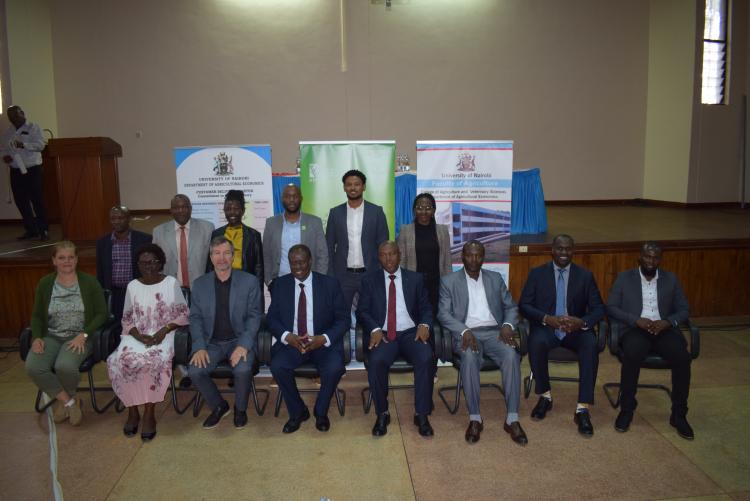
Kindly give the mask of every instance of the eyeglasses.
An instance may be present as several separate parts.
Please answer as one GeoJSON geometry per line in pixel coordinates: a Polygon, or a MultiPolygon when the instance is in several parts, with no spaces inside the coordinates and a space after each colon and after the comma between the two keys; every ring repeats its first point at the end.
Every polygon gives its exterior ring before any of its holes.
{"type": "Polygon", "coordinates": [[[155,266],[160,264],[161,263],[160,261],[155,259],[156,260],[139,260],[138,263],[139,265],[148,266],[155,266]]]}

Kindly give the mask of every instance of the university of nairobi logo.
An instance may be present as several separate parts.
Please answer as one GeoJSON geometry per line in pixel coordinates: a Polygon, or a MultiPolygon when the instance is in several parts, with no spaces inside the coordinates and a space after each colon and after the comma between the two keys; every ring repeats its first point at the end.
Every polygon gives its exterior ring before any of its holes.
{"type": "Polygon", "coordinates": [[[213,171],[215,175],[224,176],[233,175],[234,171],[232,163],[232,157],[221,151],[217,156],[214,157],[214,164],[213,171]]]}
{"type": "Polygon", "coordinates": [[[475,160],[475,156],[467,152],[462,152],[458,154],[458,162],[456,165],[457,171],[464,172],[474,172],[476,169],[475,160]]]}

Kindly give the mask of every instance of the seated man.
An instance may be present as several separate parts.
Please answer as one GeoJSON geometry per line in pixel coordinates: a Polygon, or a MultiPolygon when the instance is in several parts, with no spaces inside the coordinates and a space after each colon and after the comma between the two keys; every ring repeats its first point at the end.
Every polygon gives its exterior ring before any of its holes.
{"type": "Polygon", "coordinates": [[[301,398],[295,382],[294,370],[305,362],[312,361],[320,373],[321,385],[314,409],[318,431],[326,431],[331,427],[327,414],[331,399],[340,379],[345,372],[343,346],[343,335],[349,331],[350,314],[338,283],[334,278],[311,271],[312,256],[309,248],[301,243],[291,247],[288,254],[291,273],[274,279],[271,303],[266,317],[268,328],[277,341],[272,348],[271,370],[287,406],[289,418],[283,428],[283,433],[292,433],[298,430],[302,422],[310,418],[310,413],[301,398]]]}
{"type": "Polygon", "coordinates": [[[639,260],[639,267],[622,272],[617,277],[607,300],[607,313],[612,320],[625,325],[620,341],[623,357],[621,369],[621,410],[615,421],[615,430],[625,433],[629,428],[637,402],[635,398],[640,370],[640,365],[650,351],[655,351],[672,365],[672,406],[670,423],[682,438],[693,440],[694,433],[686,418],[691,370],[691,360],[686,341],[679,328],[679,324],[689,318],[689,305],[676,275],[658,268],[662,253],[660,246],[654,242],[647,242],[642,245],[639,260]]]}
{"type": "Polygon", "coordinates": [[[232,269],[234,250],[232,243],[223,236],[212,238],[210,246],[210,258],[215,270],[197,278],[193,284],[190,311],[190,326],[193,351],[189,367],[189,375],[212,411],[203,424],[204,429],[214,428],[229,411],[229,404],[223,399],[211,377],[211,373],[223,360],[229,360],[233,372],[235,400],[234,409],[234,424],[236,428],[243,428],[247,422],[247,409],[257,337],[261,319],[260,302],[260,282],[256,277],[246,272],[232,269]]]}
{"type": "Polygon", "coordinates": [[[453,338],[454,353],[460,354],[461,366],[461,377],[470,420],[465,436],[466,442],[473,443],[478,441],[483,430],[483,423],[480,413],[480,371],[484,353],[497,364],[501,371],[507,411],[504,430],[511,435],[512,440],[521,445],[527,445],[527,437],[518,420],[521,378],[520,373],[520,356],[516,350],[513,332],[518,319],[518,310],[501,275],[496,272],[482,269],[485,252],[483,244],[475,239],[463,245],[462,256],[464,268],[441,278],[439,307],[437,317],[445,330],[450,331],[453,338]]]}
{"type": "Polygon", "coordinates": [[[428,419],[432,406],[433,379],[432,348],[428,342],[432,320],[432,310],[423,281],[422,274],[399,267],[401,258],[398,245],[392,241],[387,241],[379,245],[378,258],[383,269],[368,273],[363,277],[357,313],[359,321],[364,330],[364,341],[369,350],[368,382],[374,399],[377,416],[372,432],[374,436],[386,435],[390,417],[388,410],[388,369],[400,353],[414,366],[415,398],[415,413],[414,422],[422,436],[433,436],[433,430],[428,419]]]}
{"type": "Polygon", "coordinates": [[[530,271],[519,302],[519,310],[530,322],[530,335],[528,343],[529,359],[533,375],[536,380],[536,392],[540,397],[531,414],[532,419],[541,421],[552,407],[551,389],[548,368],[548,352],[559,345],[577,352],[579,368],[579,394],[574,419],[580,433],[587,438],[593,436],[593,427],[587,407],[594,402],[594,388],[597,374],[599,357],[593,328],[604,316],[605,310],[597,285],[591,272],[573,263],[574,242],[570,236],[562,234],[555,237],[552,243],[552,262],[535,268],[530,271]]]}

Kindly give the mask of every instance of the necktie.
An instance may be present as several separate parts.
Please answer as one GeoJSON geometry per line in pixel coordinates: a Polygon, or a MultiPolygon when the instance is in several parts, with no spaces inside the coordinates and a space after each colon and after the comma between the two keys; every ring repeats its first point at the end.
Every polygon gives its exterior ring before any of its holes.
{"type": "Polygon", "coordinates": [[[389,275],[390,281],[388,296],[387,317],[387,340],[392,341],[396,339],[396,296],[395,275],[389,275]]]}
{"type": "MultiPolygon", "coordinates": [[[[561,269],[560,268],[556,286],[556,302],[555,315],[558,316],[565,315],[566,311],[566,305],[565,303],[566,295],[564,273],[565,273],[565,269],[561,269]]],[[[559,330],[555,330],[556,337],[561,340],[565,337],[566,333],[559,330]]]]}
{"type": "Polygon", "coordinates": [[[188,250],[186,234],[184,226],[180,226],[180,245],[179,256],[181,272],[181,278],[182,286],[189,288],[190,286],[188,270],[188,250]]]}
{"type": "Polygon", "coordinates": [[[306,337],[308,333],[307,330],[307,323],[306,312],[307,314],[306,296],[304,288],[305,284],[299,283],[300,291],[298,303],[297,318],[297,332],[298,336],[302,337],[306,337]]]}

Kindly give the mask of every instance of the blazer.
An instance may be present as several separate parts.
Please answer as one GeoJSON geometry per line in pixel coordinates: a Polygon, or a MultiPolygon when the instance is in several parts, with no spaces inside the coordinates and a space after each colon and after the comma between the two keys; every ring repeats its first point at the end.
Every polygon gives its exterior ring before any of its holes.
{"type": "MultiPolygon", "coordinates": [[[[366,339],[375,328],[382,328],[386,319],[387,311],[387,297],[384,271],[380,269],[366,274],[362,278],[360,293],[360,297],[356,311],[359,323],[363,328],[366,339]]],[[[425,324],[432,329],[432,308],[428,298],[427,291],[424,286],[422,274],[401,267],[402,288],[405,304],[411,319],[416,325],[425,324]]]]}
{"type": "MultiPolygon", "coordinates": [[[[238,345],[249,350],[255,350],[262,313],[260,309],[260,282],[255,276],[240,270],[232,270],[229,300],[229,311],[232,328],[238,339],[238,345]]],[[[192,345],[192,353],[206,348],[212,339],[216,313],[215,272],[211,271],[197,278],[193,284],[191,291],[191,299],[189,320],[192,345]]]]}
{"type": "MultiPolygon", "coordinates": [[[[256,230],[242,223],[242,249],[240,250],[242,254],[242,271],[250,273],[256,276],[261,282],[264,278],[264,266],[263,247],[260,233],[256,230]]],[[[214,230],[211,234],[209,241],[218,236],[224,236],[228,224],[214,230]]],[[[207,252],[207,257],[206,272],[213,271],[214,267],[207,252]]]]}
{"type": "MultiPolygon", "coordinates": [[[[619,273],[608,296],[607,307],[607,312],[610,318],[632,327],[640,317],[643,309],[641,280],[639,268],[635,268],[619,273]]],[[[676,276],[672,273],[659,269],[657,284],[657,298],[660,317],[673,323],[683,323],[689,318],[689,305],[682,288],[676,276]]]]}
{"type": "MultiPolygon", "coordinates": [[[[347,204],[346,202],[331,209],[327,220],[326,237],[328,248],[329,261],[328,274],[332,276],[341,277],[346,273],[347,266],[348,246],[347,219],[347,204]]],[[[361,241],[364,264],[367,270],[372,271],[380,268],[378,260],[378,246],[389,238],[389,231],[384,212],[380,206],[364,201],[363,225],[361,235],[361,241]]]]}
{"type": "MultiPolygon", "coordinates": [[[[519,308],[522,315],[529,320],[532,334],[536,330],[546,330],[553,332],[554,328],[541,324],[545,315],[555,316],[557,298],[556,293],[556,280],[554,264],[550,262],[535,268],[530,271],[519,301],[519,308]]],[[[567,314],[580,318],[592,329],[605,315],[605,308],[592,272],[571,262],[569,272],[566,299],[567,314]]]]}
{"type": "MultiPolygon", "coordinates": [[[[462,332],[468,328],[465,323],[469,304],[468,288],[464,268],[441,278],[441,282],[438,313],[437,317],[443,327],[451,332],[454,338],[460,337],[462,332]]],[[[500,273],[488,270],[482,268],[482,279],[490,311],[499,326],[506,322],[516,327],[518,320],[518,309],[500,273]]]]}
{"type": "MultiPolygon", "coordinates": [[[[112,247],[111,232],[97,240],[96,245],[96,275],[99,282],[104,289],[112,289],[112,247]]],[[[132,262],[132,275],[129,280],[141,277],[137,264],[136,257],[136,251],[141,245],[152,242],[152,235],[131,229],[130,232],[130,250],[132,262]]]]}
{"type": "MultiPolygon", "coordinates": [[[[331,343],[330,348],[341,352],[343,357],[343,336],[349,334],[351,320],[350,311],[346,304],[338,281],[334,278],[315,272],[311,272],[313,281],[313,326],[315,335],[327,334],[331,343]]],[[[296,307],[295,300],[295,280],[293,274],[287,274],[275,279],[271,292],[271,302],[266,317],[266,323],[271,334],[279,341],[284,332],[295,332],[294,320],[296,307]]]]}
{"type": "MultiPolygon", "coordinates": [[[[415,236],[415,223],[401,225],[399,234],[397,241],[401,256],[401,266],[409,270],[417,271],[417,262],[415,236]]],[[[448,225],[436,224],[437,239],[440,252],[439,263],[439,273],[441,277],[452,272],[451,255],[451,243],[449,229],[448,225]]]]}
{"type": "MultiPolygon", "coordinates": [[[[313,215],[301,213],[300,218],[300,229],[301,239],[300,243],[305,245],[310,249],[313,259],[312,270],[325,275],[328,271],[328,249],[321,219],[313,215]]],[[[286,260],[287,256],[281,256],[281,245],[284,217],[283,213],[267,218],[262,238],[265,243],[264,266],[265,273],[264,279],[267,285],[278,276],[282,257],[286,260]]]]}
{"type": "MultiPolygon", "coordinates": [[[[209,252],[209,246],[214,226],[211,222],[191,217],[188,241],[188,270],[191,287],[195,280],[206,272],[206,262],[209,252]]],[[[179,256],[176,242],[175,221],[171,220],[153,228],[153,243],[159,245],[165,253],[166,258],[163,273],[176,277],[180,283],[181,278],[177,276],[179,256]]]]}

